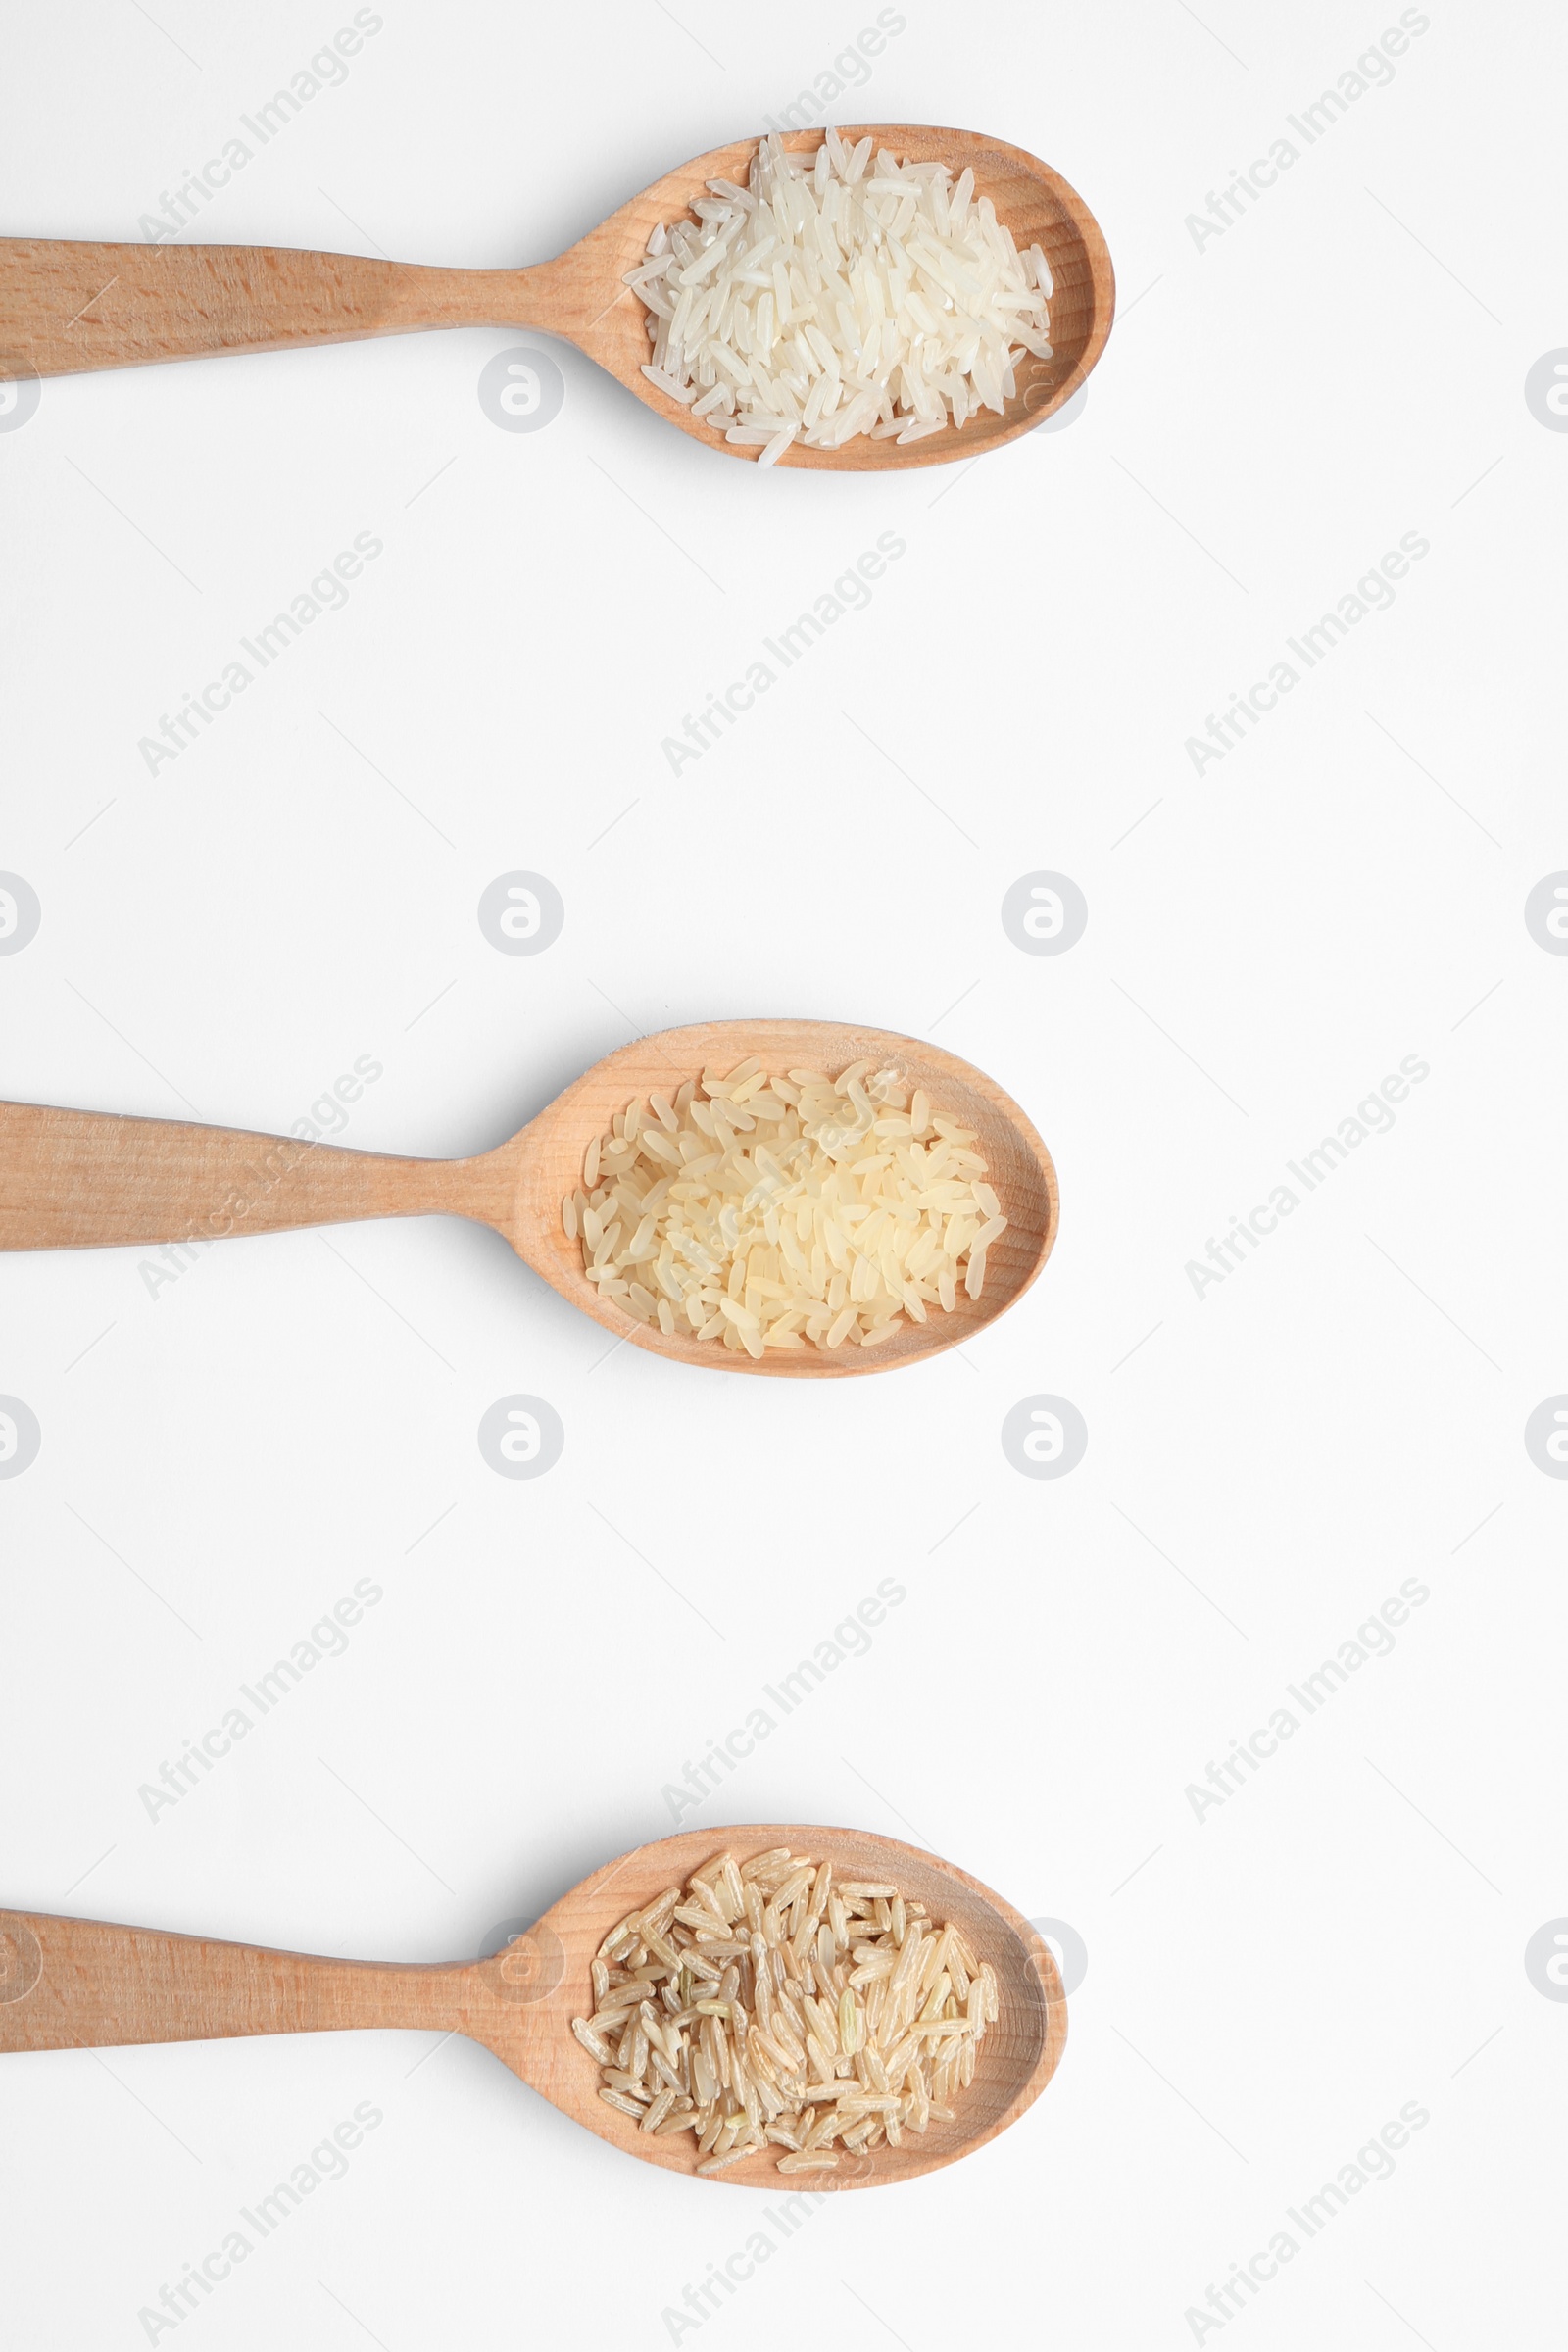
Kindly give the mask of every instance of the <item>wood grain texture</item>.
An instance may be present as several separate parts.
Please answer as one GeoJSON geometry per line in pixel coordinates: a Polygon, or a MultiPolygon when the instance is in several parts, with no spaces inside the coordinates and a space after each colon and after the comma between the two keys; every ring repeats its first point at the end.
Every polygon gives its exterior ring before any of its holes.
{"type": "Polygon", "coordinates": [[[0,1249],[19,1250],[207,1241],[237,1235],[426,1211],[469,1213],[474,1192],[463,1177],[463,1164],[396,1158],[305,1142],[196,1125],[0,1102],[0,1249]]]}
{"type": "Polygon", "coordinates": [[[934,1047],[890,1032],[835,1023],[761,1020],[702,1024],[657,1033],[604,1058],[507,1143],[489,1152],[457,1162],[408,1159],[196,1125],[0,1103],[0,1250],[24,1250],[187,1242],[388,1216],[450,1212],[492,1225],[554,1289],[613,1334],[658,1354],[716,1370],[788,1378],[852,1376],[903,1366],[959,1344],[1016,1300],[1038,1276],[1054,1241],[1060,1211],[1054,1169],[1044,1143],[1023,1110],[984,1073],[934,1047]],[[977,1302],[960,1290],[956,1305],[871,1348],[769,1350],[762,1358],[643,1325],[599,1293],[583,1274],[580,1248],[562,1232],[561,1201],[577,1185],[587,1146],[630,1101],[756,1054],[772,1071],[807,1065],[833,1074],[864,1058],[897,1070],[909,1089],[924,1088],[935,1106],[973,1127],[1009,1224],[988,1253],[985,1292],[977,1302]]]}
{"type": "Polygon", "coordinates": [[[20,239],[0,241],[0,353],[25,357],[41,377],[240,352],[271,351],[454,326],[544,323],[528,315],[538,307],[555,308],[549,291],[556,265],[521,270],[462,270],[296,249],[212,245],[184,246],[20,239]]]}
{"type": "MultiPolygon", "coordinates": [[[[666,173],[557,260],[521,270],[455,270],[278,248],[0,239],[0,369],[50,375],[235,352],[269,351],[454,326],[528,327],[571,341],[669,422],[719,453],[755,462],[758,450],[736,446],[651,384],[640,371],[649,355],[644,306],[622,282],[657,223],[677,219],[711,178],[744,179],[759,143],[754,138],[732,142],[666,173]]],[[[1018,436],[1061,406],[1087,377],[1108,338],[1114,307],[1114,276],[1103,237],[1086,204],[1058,174],[1020,148],[956,129],[897,124],[847,127],[846,141],[869,134],[904,158],[969,168],[1021,247],[1038,242],[1047,254],[1056,288],[1051,302],[1053,360],[1020,362],[1016,392],[1000,416],[989,412],[905,447],[860,436],[837,451],[792,447],[780,462],[787,466],[855,470],[923,466],[971,457],[1018,436]]],[[[823,132],[788,133],[789,150],[814,155],[823,132]]]]}
{"type": "MultiPolygon", "coordinates": [[[[1041,1936],[1008,1902],[957,1868],[905,1843],[856,1830],[786,1824],[688,1832],[635,1850],[592,1874],[499,1955],[457,1965],[400,1965],[308,1956],[163,1932],[27,1913],[0,1913],[0,2053],[367,2028],[458,2032],[484,2045],[553,2105],[626,2153],[694,2178],[699,2157],[691,2137],[651,2137],[599,2098],[599,2070],[570,2034],[571,2018],[592,2013],[589,1963],[610,1928],[723,1849],[743,1860],[776,1845],[834,1862],[839,1875],[892,1881],[940,1920],[953,1920],[998,1974],[1001,2008],[981,2046],[973,2084],[955,2098],[955,2120],[803,2180],[811,2191],[881,2185],[926,2174],[982,2146],[1021,2117],[1054,2076],[1066,2038],[1066,2003],[1054,1958],[1041,1936]]],[[[723,2185],[781,2186],[772,2150],[711,2177],[723,2185]]]]}

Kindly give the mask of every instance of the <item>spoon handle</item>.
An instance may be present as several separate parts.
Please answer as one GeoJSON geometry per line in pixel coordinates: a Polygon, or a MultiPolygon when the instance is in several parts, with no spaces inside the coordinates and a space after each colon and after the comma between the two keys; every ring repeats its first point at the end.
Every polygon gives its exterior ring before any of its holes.
{"type": "Polygon", "coordinates": [[[266,351],[456,325],[550,325],[550,264],[522,270],[451,270],[295,249],[213,245],[189,247],[31,239],[0,240],[0,373],[15,373],[20,362],[45,376],[236,351],[266,351]]]}
{"type": "Polygon", "coordinates": [[[204,1242],[230,1236],[406,1214],[446,1212],[481,1216],[495,1180],[475,1181],[482,1162],[407,1159],[214,1127],[0,1102],[0,1250],[204,1242]]]}
{"type": "Polygon", "coordinates": [[[0,2052],[183,2041],[256,2034],[371,2027],[451,2028],[461,2024],[463,1967],[382,1964],[295,1954],[157,1931],[45,1915],[0,1912],[0,2052]]]}

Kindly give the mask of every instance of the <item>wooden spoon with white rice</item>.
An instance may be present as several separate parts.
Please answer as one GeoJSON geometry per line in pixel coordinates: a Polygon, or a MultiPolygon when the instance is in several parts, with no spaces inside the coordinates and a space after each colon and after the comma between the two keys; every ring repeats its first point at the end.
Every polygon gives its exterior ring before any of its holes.
{"type": "MultiPolygon", "coordinates": [[[[14,377],[63,374],[229,353],[270,351],[464,325],[531,329],[570,341],[666,420],[713,448],[753,461],[830,469],[885,469],[964,460],[1015,438],[1058,410],[1089,376],[1111,330],[1115,282],[1105,241],[1089,208],[1060,175],[1022,148],[959,129],[895,123],[736,140],[666,172],[557,259],[519,270],[450,269],[280,247],[0,239],[0,369],[14,377]],[[668,250],[690,230],[707,241],[713,215],[777,202],[772,242],[728,236],[746,261],[705,339],[694,325],[690,375],[667,331],[694,262],[668,250]],[[884,183],[891,172],[919,182],[913,195],[884,183]],[[1029,298],[1047,293],[1050,331],[1029,298]]],[[[698,255],[683,329],[723,259],[698,255]]]]}

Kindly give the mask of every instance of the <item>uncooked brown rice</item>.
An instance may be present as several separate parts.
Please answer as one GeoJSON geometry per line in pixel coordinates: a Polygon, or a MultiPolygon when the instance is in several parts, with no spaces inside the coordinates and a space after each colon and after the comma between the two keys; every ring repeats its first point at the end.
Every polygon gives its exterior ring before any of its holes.
{"type": "Polygon", "coordinates": [[[588,1146],[578,1189],[562,1201],[563,1231],[581,1245],[584,1273],[604,1297],[646,1324],[761,1357],[767,1349],[881,1345],[905,1323],[956,1306],[959,1283],[971,1300],[982,1296],[989,1248],[1007,1226],[971,1129],[934,1109],[923,1090],[907,1091],[895,1072],[860,1061],[833,1078],[802,1068],[768,1078],[760,1059],[750,1056],[725,1075],[713,1070],[614,1115],[611,1133],[588,1146]]]}
{"type": "Polygon", "coordinates": [[[781,2174],[837,2170],[841,2151],[857,2156],[956,2117],[951,2101],[972,2082],[980,2041],[999,2014],[998,1978],[955,1925],[940,1923],[889,1882],[836,1878],[832,1861],[817,1863],[780,1846],[742,1862],[723,1852],[613,1927],[592,1962],[593,2013],[573,2019],[572,2034],[601,2070],[600,2097],[651,2135],[695,2134],[698,2174],[710,2175],[773,2148],[781,2174]]]}

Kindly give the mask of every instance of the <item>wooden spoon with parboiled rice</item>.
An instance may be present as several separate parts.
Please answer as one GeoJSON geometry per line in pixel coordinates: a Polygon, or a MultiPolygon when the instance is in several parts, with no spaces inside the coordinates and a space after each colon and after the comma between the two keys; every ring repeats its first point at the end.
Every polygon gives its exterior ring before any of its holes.
{"type": "Polygon", "coordinates": [[[955,1925],[939,1923],[890,1883],[835,1879],[831,1859],[820,1864],[779,1846],[742,1863],[724,1852],[614,1926],[591,1965],[594,2013],[571,2022],[575,2038],[602,2069],[600,2098],[654,2135],[695,2134],[700,2175],[710,2176],[771,2146],[779,2173],[835,2172],[842,2151],[856,2157],[956,2115],[949,2102],[970,2084],[987,2027],[999,2016],[998,1979],[955,1925]]]}
{"type": "Polygon", "coordinates": [[[602,1297],[669,1337],[681,1331],[761,1359],[766,1349],[877,1345],[931,1308],[953,1309],[960,1281],[970,1300],[982,1297],[987,1250],[1008,1225],[970,1128],[936,1111],[924,1092],[907,1093],[895,1071],[857,1063],[833,1078],[804,1068],[769,1077],[755,1054],[723,1074],[713,1070],[614,1115],[611,1134],[589,1143],[579,1189],[563,1200],[563,1229],[582,1246],[584,1272],[602,1297]]]}
{"type": "Polygon", "coordinates": [[[697,219],[654,227],[643,262],[624,278],[648,309],[652,361],[642,368],[650,382],[737,444],[759,446],[761,466],[774,465],[793,442],[834,450],[862,434],[906,445],[989,410],[1001,417],[1015,392],[1014,368],[1027,355],[1050,362],[1051,268],[1038,242],[1022,254],[967,165],[956,177],[944,162],[905,162],[867,136],[847,147],[831,127],[812,158],[789,152],[776,134],[761,139],[745,184],[714,178],[690,207],[697,219]]]}
{"type": "MultiPolygon", "coordinates": [[[[426,1160],[173,1122],[0,1102],[0,1250],[157,1244],[189,1235],[254,1234],[383,1216],[457,1214],[490,1226],[572,1306],[648,1352],[747,1377],[846,1378],[912,1363],[956,1346],[1015,1301],[1042,1271],[1060,1216],[1054,1164],[1026,1112],[986,1074],[935,1046],[858,1023],[766,1018],[693,1024],[630,1041],[601,1058],[502,1144],[459,1160],[426,1160]],[[776,1251],[766,1224],[767,1190],[806,1099],[787,1077],[751,1088],[737,1069],[797,1071],[827,1103],[818,1185],[814,1143],[796,1174],[835,1205],[822,1252],[835,1260],[826,1295],[776,1296],[785,1279],[798,1286],[803,1226],[781,1220],[776,1251]],[[747,1189],[715,1203],[713,1241],[669,1292],[641,1232],[659,1186],[696,1230],[709,1180],[693,1176],[686,1156],[710,1156],[720,1131],[743,1148],[727,1162],[726,1183],[751,1155],[747,1189]],[[906,1168],[919,1152],[932,1200],[958,1204],[942,1215],[938,1254],[915,1261],[911,1202],[889,1193],[888,1165],[906,1168]],[[908,1116],[886,1094],[868,1141],[850,1081],[896,1070],[908,1116]],[[624,1152],[627,1102],[659,1104],[692,1131],[677,1149],[657,1108],[624,1152]],[[956,1114],[948,1134],[913,1135],[922,1101],[956,1114]],[[981,1243],[996,1218],[979,1186],[988,1164],[1005,1210],[1005,1228],[981,1243]],[[840,1223],[858,1224],[862,1249],[846,1271],[838,1252],[840,1223]],[[818,1346],[853,1303],[857,1346],[818,1346]],[[703,1098],[682,1091],[689,1073],[708,1069],[703,1098]],[[933,1284],[953,1311],[927,1315],[933,1284]],[[738,1241],[746,1240],[738,1277],[726,1230],[738,1241]],[[715,1310],[738,1345],[710,1331],[715,1310]],[[892,1138],[890,1163],[872,1164],[885,1138],[892,1138]],[[879,1203],[853,1197],[862,1177],[879,1203]]],[[[487,1434],[481,1441],[494,1464],[514,1458],[487,1434]]]]}

